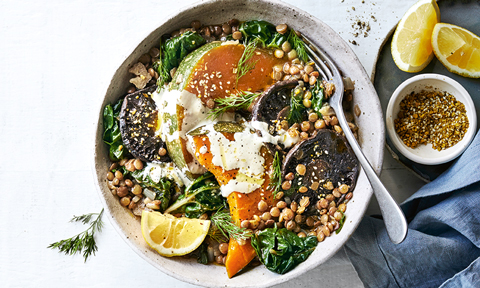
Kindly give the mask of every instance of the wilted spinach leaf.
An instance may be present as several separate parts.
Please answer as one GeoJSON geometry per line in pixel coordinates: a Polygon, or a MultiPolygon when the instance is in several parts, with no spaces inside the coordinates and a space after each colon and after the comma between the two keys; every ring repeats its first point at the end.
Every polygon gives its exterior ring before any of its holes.
{"type": "Polygon", "coordinates": [[[175,211],[184,212],[186,217],[191,218],[197,218],[204,213],[211,213],[225,206],[225,199],[221,194],[220,187],[213,174],[208,172],[195,180],[176,201],[165,211],[168,213],[175,211]]]}
{"type": "Polygon", "coordinates": [[[161,200],[160,209],[161,212],[165,211],[168,207],[170,203],[172,197],[175,192],[175,185],[172,180],[165,177],[160,179],[158,183],[152,180],[148,173],[146,173],[144,169],[131,172],[132,177],[136,179],[139,184],[144,190],[147,189],[151,191],[155,194],[154,200],[161,200]]]}
{"type": "Polygon", "coordinates": [[[251,244],[259,257],[261,262],[271,271],[281,274],[288,272],[302,262],[306,260],[316,247],[317,243],[317,238],[314,236],[309,236],[302,238],[285,228],[278,229],[276,227],[272,228],[268,228],[261,231],[256,235],[254,234],[251,239],[251,244]]]}
{"type": "Polygon", "coordinates": [[[104,142],[109,146],[109,156],[112,161],[118,161],[124,158],[128,153],[122,141],[118,117],[123,103],[123,99],[121,99],[115,103],[113,107],[109,104],[105,106],[103,114],[104,131],[103,138],[104,142]]]}
{"type": "Polygon", "coordinates": [[[180,62],[191,52],[206,43],[206,41],[202,36],[194,32],[188,31],[178,36],[164,41],[160,44],[161,50],[160,48],[161,53],[159,61],[156,64],[157,70],[160,76],[159,79],[158,86],[163,86],[163,84],[171,80],[170,70],[174,68],[179,66],[180,62]]]}

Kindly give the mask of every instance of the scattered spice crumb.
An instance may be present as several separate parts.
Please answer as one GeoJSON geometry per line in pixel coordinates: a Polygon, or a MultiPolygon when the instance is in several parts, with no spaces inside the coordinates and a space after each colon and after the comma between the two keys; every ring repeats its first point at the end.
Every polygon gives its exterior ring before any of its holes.
{"type": "Polygon", "coordinates": [[[400,111],[394,121],[395,125],[395,130],[406,146],[414,148],[422,144],[431,143],[433,148],[439,151],[446,149],[456,144],[462,140],[469,126],[469,122],[464,104],[459,101],[453,96],[445,92],[433,91],[422,91],[418,93],[413,92],[405,97],[400,104],[400,111]]]}

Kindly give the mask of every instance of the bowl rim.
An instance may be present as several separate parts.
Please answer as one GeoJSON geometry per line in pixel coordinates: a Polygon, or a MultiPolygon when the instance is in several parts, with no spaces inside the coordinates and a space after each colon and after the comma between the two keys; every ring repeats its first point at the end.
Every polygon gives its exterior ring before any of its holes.
{"type": "MultiPolygon", "coordinates": [[[[468,92],[460,83],[449,77],[441,74],[433,73],[424,73],[409,78],[399,85],[392,94],[387,106],[386,113],[386,122],[387,132],[393,144],[404,156],[413,161],[421,164],[430,165],[436,165],[448,162],[456,158],[464,152],[475,136],[477,121],[477,117],[473,100],[468,92]],[[458,101],[462,102],[465,106],[469,115],[469,127],[463,139],[453,146],[447,149],[457,147],[449,151],[452,152],[437,158],[427,157],[423,157],[413,153],[410,148],[405,145],[396,132],[394,126],[394,118],[393,111],[396,107],[395,105],[405,97],[406,97],[405,89],[412,87],[415,83],[424,81],[427,80],[434,80],[442,82],[450,86],[461,93],[457,95],[454,95],[458,101]],[[463,142],[461,146],[457,146],[462,142],[463,142]]],[[[432,147],[432,151],[436,151],[432,147]]]]}
{"type": "MultiPolygon", "coordinates": [[[[357,181],[357,186],[361,181],[363,188],[361,197],[354,197],[351,202],[358,202],[356,216],[347,220],[350,224],[341,230],[345,232],[330,238],[339,238],[334,242],[341,242],[341,245],[330,245],[335,248],[322,251],[326,259],[320,263],[316,261],[305,266],[297,268],[283,275],[275,274],[275,278],[266,280],[262,283],[250,284],[235,282],[216,283],[211,281],[201,282],[193,277],[187,277],[183,274],[164,267],[139,247],[121,225],[115,211],[119,203],[112,203],[107,198],[111,193],[105,190],[104,176],[99,169],[100,165],[97,158],[102,158],[97,153],[102,150],[104,145],[101,136],[103,107],[118,73],[127,62],[129,57],[143,45],[146,39],[169,22],[178,18],[181,14],[193,9],[198,9],[203,6],[218,4],[216,0],[208,0],[194,3],[176,10],[153,27],[152,31],[145,33],[140,43],[133,46],[129,53],[115,71],[100,102],[98,113],[95,120],[96,133],[92,165],[95,185],[107,214],[110,222],[120,236],[138,255],[160,271],[179,280],[196,285],[202,285],[210,287],[222,287],[226,285],[234,287],[267,287],[287,281],[299,276],[325,262],[341,249],[357,228],[367,208],[373,192],[362,168],[357,181]]],[[[299,16],[307,16],[310,20],[323,25],[326,35],[335,34],[335,39],[342,42],[330,44],[331,49],[336,49],[336,53],[348,53],[346,59],[352,60],[348,63],[358,71],[354,73],[365,86],[361,86],[356,93],[365,93],[374,98],[370,100],[369,105],[373,112],[372,117],[376,118],[377,126],[373,137],[368,137],[372,131],[362,139],[366,142],[361,146],[368,150],[368,158],[376,172],[380,173],[383,162],[385,138],[385,127],[378,97],[371,81],[364,68],[353,51],[348,45],[331,27],[312,15],[296,7],[278,0],[246,0],[242,1],[228,0],[221,2],[230,4],[236,2],[255,4],[261,2],[272,5],[279,5],[283,10],[287,10],[299,16]]],[[[364,118],[357,118],[367,123],[368,116],[364,118]]],[[[264,269],[260,275],[271,272],[264,269]]],[[[336,62],[347,60],[337,59],[336,62]]],[[[352,74],[348,71],[347,75],[352,74]]]]}

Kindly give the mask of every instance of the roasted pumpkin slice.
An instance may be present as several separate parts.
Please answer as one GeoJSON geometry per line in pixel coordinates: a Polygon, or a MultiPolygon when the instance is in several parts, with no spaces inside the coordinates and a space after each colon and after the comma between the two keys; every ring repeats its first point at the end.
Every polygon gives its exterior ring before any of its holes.
{"type": "Polygon", "coordinates": [[[153,86],[137,91],[126,96],[123,102],[121,111],[119,115],[120,129],[123,142],[130,153],[134,156],[144,161],[153,162],[170,162],[170,158],[167,154],[159,155],[159,149],[163,148],[166,149],[166,144],[156,133],[158,122],[158,111],[155,103],[151,97],[151,93],[156,90],[156,86],[153,86]]]}
{"type": "MultiPolygon", "coordinates": [[[[232,192],[226,197],[229,205],[232,218],[236,225],[239,226],[243,220],[253,220],[255,215],[261,215],[263,212],[258,209],[258,203],[263,200],[267,203],[269,208],[273,206],[275,202],[270,185],[270,176],[272,173],[273,154],[266,146],[262,146],[260,152],[264,160],[264,169],[263,182],[260,187],[249,193],[232,192]]],[[[239,179],[239,169],[234,169],[225,171],[222,167],[214,164],[211,143],[208,134],[208,130],[204,128],[199,128],[193,132],[192,140],[195,148],[195,154],[199,163],[203,165],[207,170],[214,174],[220,185],[225,186],[231,181],[235,181],[239,179]]],[[[230,238],[229,249],[225,263],[228,276],[232,277],[244,268],[256,255],[254,250],[251,245],[249,239],[243,246],[235,240],[230,238]]],[[[226,124],[217,124],[217,130],[226,138],[230,141],[235,141],[235,132],[227,132],[226,124]]],[[[241,129],[239,125],[228,124],[237,131],[241,129]]],[[[250,131],[244,131],[239,133],[250,133],[250,131]]]]}
{"type": "MultiPolygon", "coordinates": [[[[160,106],[168,107],[168,109],[162,109],[162,125],[166,126],[164,132],[168,149],[173,160],[178,167],[186,172],[191,179],[196,174],[201,174],[205,172],[197,162],[186,142],[185,134],[207,118],[209,109],[205,105],[215,99],[229,97],[238,90],[251,91],[263,90],[270,86],[274,81],[266,71],[271,71],[273,66],[277,64],[282,64],[286,60],[274,58],[271,51],[263,50],[258,50],[251,59],[255,64],[255,68],[246,75],[237,80],[236,68],[244,50],[244,45],[233,41],[222,44],[219,42],[211,42],[201,47],[190,54],[182,61],[175,73],[171,82],[168,87],[168,97],[164,97],[160,106]]],[[[234,119],[232,113],[227,113],[223,119],[231,121],[234,119]]]]}

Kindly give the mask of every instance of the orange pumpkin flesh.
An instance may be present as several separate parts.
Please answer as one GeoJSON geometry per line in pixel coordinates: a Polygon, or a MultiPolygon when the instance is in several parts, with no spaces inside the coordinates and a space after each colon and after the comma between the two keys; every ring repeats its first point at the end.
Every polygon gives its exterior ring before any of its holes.
{"type": "MultiPolygon", "coordinates": [[[[273,156],[266,147],[261,147],[261,153],[265,160],[265,166],[264,182],[261,187],[247,194],[236,192],[231,193],[227,198],[230,209],[230,213],[234,222],[238,227],[243,220],[252,220],[254,215],[260,215],[264,212],[259,211],[258,204],[261,200],[265,200],[270,208],[275,202],[272,194],[272,190],[267,187],[270,185],[270,176],[272,171],[273,156]]],[[[212,161],[213,156],[210,151],[210,142],[207,136],[202,135],[193,137],[195,152],[198,161],[202,165],[215,176],[220,185],[226,185],[230,180],[235,178],[239,169],[233,169],[225,172],[222,167],[214,165],[212,161]],[[203,146],[206,146],[207,152],[202,154],[199,149],[203,146]]],[[[255,251],[251,245],[250,240],[246,241],[245,245],[240,245],[235,239],[230,239],[225,264],[228,276],[231,278],[245,267],[256,255],[255,251]]],[[[222,133],[228,140],[233,141],[233,137],[234,133],[222,133]]]]}

